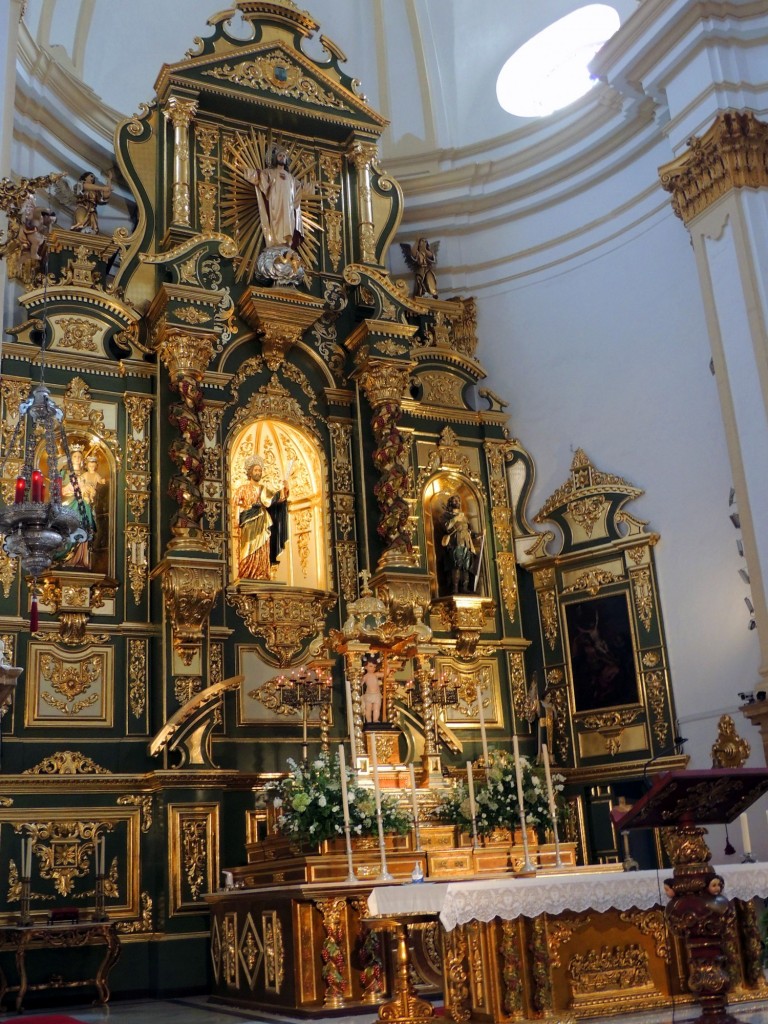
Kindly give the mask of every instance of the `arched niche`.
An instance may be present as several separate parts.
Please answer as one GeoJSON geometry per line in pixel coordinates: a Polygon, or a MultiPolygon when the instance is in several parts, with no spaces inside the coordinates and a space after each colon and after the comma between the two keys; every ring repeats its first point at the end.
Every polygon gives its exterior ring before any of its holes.
{"type": "Polygon", "coordinates": [[[447,546],[442,543],[447,534],[446,519],[450,499],[456,495],[460,500],[462,509],[472,534],[475,553],[472,561],[470,590],[463,590],[482,596],[488,596],[487,555],[485,542],[486,530],[480,497],[474,486],[464,477],[457,473],[441,472],[432,477],[426,484],[422,492],[422,502],[427,563],[431,581],[433,598],[449,596],[457,592],[453,586],[451,570],[447,562],[447,546]]]}
{"type": "Polygon", "coordinates": [[[260,456],[264,462],[262,482],[269,492],[279,491],[286,473],[290,466],[289,493],[287,503],[288,532],[285,547],[263,581],[283,583],[289,586],[325,590],[330,590],[329,547],[326,488],[327,473],[324,459],[315,438],[297,426],[274,418],[246,422],[233,437],[229,452],[230,515],[230,580],[239,583],[240,537],[239,510],[236,500],[240,488],[248,482],[246,463],[252,456],[260,456]]]}
{"type": "MultiPolygon", "coordinates": [[[[117,467],[115,457],[109,446],[93,433],[75,431],[66,435],[74,472],[77,478],[93,534],[91,541],[76,545],[54,564],[53,569],[69,569],[98,573],[108,577],[115,577],[116,535],[114,529],[116,518],[116,491],[117,467]]],[[[62,478],[62,504],[78,508],[64,452],[60,451],[57,458],[57,469],[62,478]]],[[[51,476],[45,444],[41,441],[37,448],[35,464],[39,466],[45,478],[46,497],[50,494],[51,476]]]]}

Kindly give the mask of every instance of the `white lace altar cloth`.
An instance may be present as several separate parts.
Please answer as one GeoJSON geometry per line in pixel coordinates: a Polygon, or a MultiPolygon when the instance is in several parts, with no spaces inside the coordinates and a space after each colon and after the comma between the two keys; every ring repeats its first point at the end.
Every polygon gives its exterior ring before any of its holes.
{"type": "MultiPolygon", "coordinates": [[[[374,915],[413,913],[435,913],[447,931],[473,920],[488,922],[497,917],[508,920],[521,916],[533,918],[545,913],[556,915],[564,911],[648,909],[668,902],[663,893],[663,879],[671,875],[671,870],[626,872],[589,871],[585,869],[571,874],[449,882],[392,885],[373,888],[369,898],[369,912],[374,915]]],[[[715,872],[722,875],[725,881],[724,894],[730,899],[746,900],[768,896],[768,864],[753,864],[714,866],[715,872]]]]}

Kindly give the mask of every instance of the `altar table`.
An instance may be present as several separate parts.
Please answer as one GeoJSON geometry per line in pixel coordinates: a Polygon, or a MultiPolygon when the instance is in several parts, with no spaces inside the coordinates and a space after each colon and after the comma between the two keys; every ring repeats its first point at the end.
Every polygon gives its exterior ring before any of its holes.
{"type": "MultiPolygon", "coordinates": [[[[609,872],[584,868],[569,873],[509,878],[380,886],[373,888],[368,903],[369,914],[391,916],[433,913],[442,923],[445,1004],[457,1022],[475,1020],[501,1022],[523,1019],[586,1017],[693,1002],[686,985],[687,967],[683,946],[665,926],[663,883],[667,871],[609,872]]],[[[713,868],[725,879],[725,894],[733,903],[735,913],[728,953],[728,969],[732,976],[731,1002],[765,997],[767,989],[761,971],[761,952],[753,897],[768,897],[768,864],[743,864],[713,868]]]]}
{"type": "MultiPolygon", "coordinates": [[[[544,914],[556,915],[567,911],[578,913],[589,911],[648,909],[668,902],[663,893],[663,879],[671,874],[671,869],[629,872],[617,871],[611,872],[583,870],[559,875],[547,874],[538,876],[397,885],[373,888],[369,900],[370,915],[416,912],[431,912],[438,916],[446,932],[471,921],[491,922],[496,916],[507,921],[519,917],[534,918],[544,914]]],[[[713,870],[724,878],[726,897],[743,901],[768,896],[768,863],[716,866],[713,870]]]]}

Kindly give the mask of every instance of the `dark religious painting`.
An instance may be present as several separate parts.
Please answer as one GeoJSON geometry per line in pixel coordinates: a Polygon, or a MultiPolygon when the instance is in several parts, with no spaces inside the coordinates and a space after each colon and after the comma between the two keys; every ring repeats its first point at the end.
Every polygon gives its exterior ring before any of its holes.
{"type": "Polygon", "coordinates": [[[571,662],[575,707],[576,712],[589,711],[640,702],[635,666],[633,644],[627,596],[623,594],[571,603],[565,606],[565,613],[571,662]]]}

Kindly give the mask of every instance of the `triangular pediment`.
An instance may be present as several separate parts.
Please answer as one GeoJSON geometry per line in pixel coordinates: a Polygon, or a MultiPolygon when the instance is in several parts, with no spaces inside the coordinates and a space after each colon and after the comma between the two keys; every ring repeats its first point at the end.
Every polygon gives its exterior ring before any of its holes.
{"type": "Polygon", "coordinates": [[[225,103],[228,116],[253,118],[253,107],[259,107],[259,121],[269,124],[272,119],[270,113],[284,122],[287,114],[299,128],[302,121],[311,122],[317,132],[318,120],[343,131],[362,130],[378,135],[389,122],[369,107],[366,102],[344,83],[336,68],[336,59],[321,66],[282,39],[269,38],[261,41],[222,48],[164,66],[155,85],[161,102],[174,92],[195,93],[202,108],[222,109],[225,103]]]}

